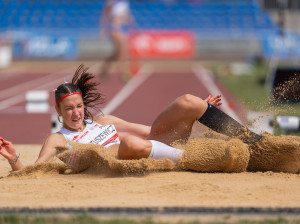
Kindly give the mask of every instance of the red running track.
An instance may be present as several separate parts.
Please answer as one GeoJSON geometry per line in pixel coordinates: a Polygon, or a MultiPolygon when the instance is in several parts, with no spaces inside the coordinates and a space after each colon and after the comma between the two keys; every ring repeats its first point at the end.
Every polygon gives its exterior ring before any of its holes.
{"type": "MultiPolygon", "coordinates": [[[[246,110],[229,92],[210,76],[208,81],[201,78],[204,77],[203,71],[173,73],[152,71],[151,68],[145,69],[142,68],[138,74],[126,84],[122,82],[117,74],[113,74],[99,86],[99,90],[106,95],[106,104],[104,104],[102,109],[104,113],[109,113],[131,122],[135,122],[150,125],[158,114],[170,103],[176,98],[183,94],[189,93],[206,98],[210,92],[210,88],[222,95],[224,104],[223,108],[225,112],[231,111],[243,123],[246,110]]],[[[51,133],[52,128],[51,115],[55,114],[54,105],[54,97],[53,90],[60,84],[71,80],[73,74],[76,68],[71,68],[59,72],[38,74],[4,73],[0,73],[0,136],[17,144],[42,144],[47,136],[51,133]],[[49,101],[50,107],[50,111],[46,113],[27,113],[25,109],[26,102],[25,97],[26,92],[31,90],[47,90],[50,96],[49,101]]]]}

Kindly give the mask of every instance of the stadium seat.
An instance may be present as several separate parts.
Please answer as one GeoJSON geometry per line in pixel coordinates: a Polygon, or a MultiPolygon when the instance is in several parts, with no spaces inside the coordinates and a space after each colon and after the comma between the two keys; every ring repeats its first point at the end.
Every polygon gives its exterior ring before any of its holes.
{"type": "MultiPolygon", "coordinates": [[[[222,36],[223,30],[227,31],[226,35],[236,32],[243,33],[244,35],[253,34],[268,30],[273,31],[278,28],[271,18],[260,6],[255,0],[234,0],[190,1],[186,0],[174,1],[152,0],[130,0],[131,8],[134,16],[140,29],[161,29],[174,30],[190,29],[202,36],[208,34],[207,30],[217,32],[222,36]]],[[[0,24],[1,30],[9,30],[28,29],[33,30],[46,29],[55,29],[57,32],[72,29],[78,33],[87,29],[92,32],[98,33],[99,27],[99,16],[104,6],[105,1],[101,0],[46,0],[42,1],[38,0],[6,0],[0,2],[0,24]]]]}

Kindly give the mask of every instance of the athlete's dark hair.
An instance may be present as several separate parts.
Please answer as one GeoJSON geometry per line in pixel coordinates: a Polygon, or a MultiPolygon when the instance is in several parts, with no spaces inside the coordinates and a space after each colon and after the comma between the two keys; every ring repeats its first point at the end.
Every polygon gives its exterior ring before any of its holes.
{"type": "Polygon", "coordinates": [[[101,111],[99,107],[96,107],[99,105],[104,103],[104,95],[99,92],[98,91],[97,86],[101,83],[97,82],[93,82],[92,79],[96,76],[86,71],[90,68],[83,66],[85,65],[80,65],[76,71],[72,79],[72,83],[66,83],[59,85],[57,89],[55,91],[55,99],[56,103],[66,95],[72,93],[78,92],[82,95],[84,106],[85,106],[84,111],[84,119],[88,119],[90,116],[93,120],[93,117],[91,113],[88,109],[89,108],[93,108],[94,110],[101,111]]]}

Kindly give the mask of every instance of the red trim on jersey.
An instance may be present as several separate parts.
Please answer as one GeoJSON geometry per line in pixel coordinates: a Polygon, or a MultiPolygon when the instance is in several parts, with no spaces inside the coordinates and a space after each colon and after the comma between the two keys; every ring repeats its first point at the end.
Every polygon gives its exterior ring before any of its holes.
{"type": "Polygon", "coordinates": [[[116,133],[116,134],[112,136],[112,137],[102,144],[102,146],[104,146],[112,141],[117,139],[118,137],[118,133],[116,133]]]}

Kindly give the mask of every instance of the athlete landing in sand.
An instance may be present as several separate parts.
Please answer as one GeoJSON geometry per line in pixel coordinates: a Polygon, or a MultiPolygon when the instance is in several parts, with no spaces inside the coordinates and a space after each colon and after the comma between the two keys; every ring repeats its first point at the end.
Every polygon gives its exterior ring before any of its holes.
{"type": "MultiPolygon", "coordinates": [[[[99,105],[104,102],[102,93],[96,91],[98,83],[93,82],[94,75],[87,72],[88,69],[81,65],[76,71],[71,83],[60,84],[55,92],[56,107],[57,114],[63,118],[62,128],[59,132],[51,134],[44,143],[36,162],[44,162],[49,161],[55,157],[59,152],[58,148],[66,148],[70,147],[67,140],[82,143],[90,143],[99,144],[115,152],[118,159],[129,159],[150,158],[155,159],[168,158],[175,161],[182,156],[183,151],[169,146],[174,142],[178,140],[187,141],[190,136],[194,122],[197,120],[213,130],[232,137],[238,137],[246,143],[251,144],[260,140],[261,136],[254,133],[249,130],[218,109],[221,104],[221,95],[210,96],[204,100],[198,97],[188,94],[179,97],[173,102],[156,118],[151,127],[141,124],[131,123],[111,115],[99,115],[94,118],[88,109],[95,108],[99,105]]],[[[10,164],[13,170],[20,170],[23,166],[12,143],[1,138],[0,141],[0,154],[6,158],[10,164]]]]}

